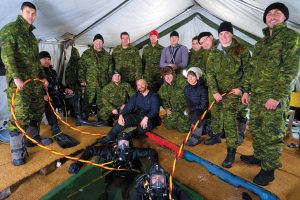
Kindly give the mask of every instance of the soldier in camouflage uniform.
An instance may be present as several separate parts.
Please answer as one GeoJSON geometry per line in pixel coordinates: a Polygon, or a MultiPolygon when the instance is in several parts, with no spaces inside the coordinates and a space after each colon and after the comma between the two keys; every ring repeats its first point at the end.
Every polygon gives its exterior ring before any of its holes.
{"type": "MultiPolygon", "coordinates": [[[[201,79],[204,81],[204,85],[208,86],[207,85],[207,62],[209,54],[212,48],[216,46],[218,44],[218,40],[215,40],[213,36],[210,32],[201,32],[198,36],[198,40],[199,44],[201,47],[201,56],[199,60],[200,60],[200,66],[199,68],[201,69],[202,73],[201,79]]],[[[221,118],[221,104],[215,104],[210,111],[209,119],[207,121],[208,126],[212,129],[210,130],[205,131],[209,133],[213,136],[216,135],[221,135],[224,133],[223,130],[223,125],[220,120],[221,118]]],[[[210,103],[214,101],[213,95],[211,94],[210,90],[208,90],[208,94],[209,100],[210,103]]],[[[218,137],[216,142],[220,144],[221,140],[220,137],[218,137]]],[[[207,140],[203,143],[207,145],[212,144],[207,140]]]]}
{"type": "Polygon", "coordinates": [[[138,51],[135,47],[130,44],[130,38],[128,33],[123,31],[120,35],[121,40],[121,44],[114,48],[112,55],[112,60],[113,64],[112,69],[116,70],[122,73],[122,77],[123,81],[130,83],[130,84],[134,89],[136,87],[135,82],[137,80],[141,78],[142,76],[142,65],[141,58],[138,51]]]}
{"type": "Polygon", "coordinates": [[[71,56],[67,65],[67,67],[65,73],[65,81],[66,87],[71,89],[72,90],[77,94],[80,94],[81,92],[80,84],[78,78],[79,64],[80,56],[78,50],[74,47],[72,46],[71,52],[71,56]]]}
{"type": "Polygon", "coordinates": [[[161,52],[163,48],[158,42],[158,38],[159,36],[157,31],[153,29],[150,33],[150,41],[147,47],[144,48],[142,57],[143,71],[143,75],[144,79],[148,82],[149,86],[149,87],[152,91],[157,92],[162,84],[162,80],[160,74],[160,68],[159,64],[160,60],[161,52]]]}
{"type": "Polygon", "coordinates": [[[193,67],[197,67],[200,68],[201,66],[201,59],[203,51],[199,50],[201,49],[201,47],[198,41],[198,36],[194,36],[196,37],[193,37],[192,42],[192,47],[189,52],[188,64],[187,68],[193,67]]]}
{"type": "Polygon", "coordinates": [[[207,62],[209,54],[212,48],[216,46],[218,44],[218,40],[215,40],[213,36],[210,32],[201,32],[198,36],[198,42],[201,48],[201,56],[199,59],[200,65],[199,67],[203,73],[201,78],[204,80],[206,85],[207,85],[206,81],[207,67],[207,62]]]}
{"type": "Polygon", "coordinates": [[[299,65],[300,51],[299,47],[300,41],[299,33],[288,28],[285,22],[289,16],[289,10],[283,3],[273,3],[266,8],[263,18],[268,27],[263,29],[264,37],[255,45],[252,58],[250,63],[253,67],[252,73],[247,74],[244,86],[244,93],[242,99],[243,104],[248,104],[249,98],[249,92],[251,92],[250,102],[251,116],[249,125],[253,140],[254,155],[248,156],[242,155],[241,160],[249,164],[256,164],[261,166],[261,170],[253,179],[254,183],[261,185],[267,185],[274,180],[274,170],[281,166],[280,157],[284,142],[285,126],[286,112],[289,107],[289,100],[290,94],[294,87],[296,79],[299,75],[299,65]]]}
{"type": "MultiPolygon", "coordinates": [[[[211,139],[205,141],[204,144],[209,145],[211,145],[222,142],[221,141],[220,135],[221,136],[225,134],[224,132],[223,125],[220,120],[221,118],[221,111],[222,107],[221,104],[217,103],[212,107],[210,114],[211,112],[211,118],[210,116],[209,122],[211,125],[212,130],[211,135],[211,139]]],[[[203,32],[198,35],[199,43],[202,48],[201,66],[200,68],[202,69],[204,73],[202,77],[206,84],[206,75],[207,69],[206,69],[209,53],[212,48],[218,44],[218,40],[215,40],[213,36],[210,32],[203,32]]],[[[238,139],[238,144],[240,145],[243,141],[245,135],[246,127],[248,120],[246,116],[248,110],[243,106],[241,106],[239,112],[237,116],[238,124],[238,132],[239,130],[238,139]]],[[[210,103],[214,101],[213,94],[212,94],[209,89],[209,99],[210,103]]]]}
{"type": "Polygon", "coordinates": [[[208,87],[216,102],[221,103],[222,106],[221,119],[226,136],[227,150],[227,155],[222,164],[223,167],[230,168],[235,160],[235,156],[238,143],[237,118],[241,106],[243,106],[240,102],[240,98],[242,93],[241,88],[241,83],[244,77],[244,73],[248,67],[248,62],[250,58],[250,53],[248,49],[233,38],[233,29],[230,22],[222,22],[218,30],[220,43],[215,47],[211,51],[208,58],[207,79],[208,87]],[[222,98],[221,94],[230,90],[234,93],[225,97],[227,98],[222,98]]]}
{"type": "Polygon", "coordinates": [[[121,75],[118,71],[114,70],[112,75],[112,79],[111,83],[110,83],[103,88],[102,95],[102,102],[103,106],[100,110],[100,116],[102,120],[104,120],[109,121],[111,125],[113,124],[113,120],[118,118],[119,113],[122,111],[130,96],[134,95],[136,93],[135,92],[130,85],[131,84],[121,81],[121,75]]]}
{"type": "Polygon", "coordinates": [[[166,112],[167,116],[163,120],[164,125],[168,129],[176,129],[182,133],[186,133],[190,130],[190,125],[188,116],[184,114],[186,106],[184,94],[183,90],[187,83],[185,78],[181,74],[176,75],[174,70],[170,67],[166,67],[161,69],[161,73],[164,80],[163,84],[159,90],[158,93],[161,99],[161,103],[166,112]]]}
{"type": "Polygon", "coordinates": [[[102,105],[101,95],[102,89],[108,82],[108,77],[110,65],[110,56],[108,52],[103,48],[104,40],[101,34],[95,34],[93,41],[93,46],[85,51],[83,53],[79,62],[79,76],[78,78],[82,87],[86,87],[85,95],[85,99],[86,103],[85,102],[82,109],[84,114],[83,118],[86,119],[88,116],[94,102],[96,103],[98,110],[97,117],[100,118],[99,113],[99,109],[101,109],[102,105]]]}
{"type": "MultiPolygon", "coordinates": [[[[0,32],[1,54],[2,59],[7,68],[6,78],[7,82],[7,94],[10,106],[12,95],[16,88],[21,90],[17,97],[14,105],[16,117],[21,126],[27,133],[29,135],[41,143],[45,145],[52,143],[52,140],[48,138],[43,138],[39,136],[39,123],[44,109],[43,98],[43,89],[39,82],[32,82],[24,86],[24,81],[33,78],[39,78],[44,79],[44,86],[47,87],[48,83],[42,69],[39,64],[38,53],[38,43],[33,33],[32,32],[35,27],[32,25],[36,16],[36,8],[31,2],[24,2],[21,7],[20,14],[15,22],[12,22],[3,27],[0,32]]],[[[10,146],[12,154],[12,161],[13,165],[17,166],[25,164],[26,160],[26,151],[23,134],[17,128],[13,120],[9,123],[10,137],[10,146]]]]}

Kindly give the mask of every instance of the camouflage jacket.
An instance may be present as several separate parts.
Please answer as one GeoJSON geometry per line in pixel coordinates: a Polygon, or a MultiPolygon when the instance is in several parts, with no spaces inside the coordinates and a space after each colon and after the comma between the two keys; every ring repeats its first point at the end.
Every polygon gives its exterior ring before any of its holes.
{"type": "Polygon", "coordinates": [[[78,78],[80,82],[80,83],[85,82],[87,83],[87,87],[91,87],[93,88],[104,87],[108,82],[108,77],[110,65],[110,57],[109,53],[105,50],[103,49],[98,52],[92,47],[83,52],[79,62],[78,78]]]}
{"type": "Polygon", "coordinates": [[[38,47],[38,43],[32,31],[36,28],[32,25],[30,25],[20,16],[18,16],[17,20],[8,24],[1,29],[0,34],[1,53],[1,57],[3,61],[7,68],[6,77],[7,82],[9,86],[13,79],[19,78],[24,81],[31,78],[46,78],[42,68],[40,67],[38,55],[39,52],[38,47]]]}
{"type": "Polygon", "coordinates": [[[273,28],[273,33],[270,37],[269,28],[262,29],[265,36],[255,45],[252,58],[250,62],[253,67],[253,70],[248,72],[244,86],[245,91],[251,91],[251,93],[261,95],[265,100],[272,98],[283,102],[289,98],[291,92],[294,88],[297,75],[299,75],[300,41],[299,33],[287,28],[286,24],[282,23],[273,28]]]}
{"type": "Polygon", "coordinates": [[[159,90],[158,93],[161,99],[161,103],[164,109],[170,109],[173,111],[184,111],[186,104],[184,93],[184,88],[187,84],[186,80],[182,75],[178,74],[179,75],[174,75],[174,79],[171,86],[165,82],[163,84],[159,90]]]}
{"type": "Polygon", "coordinates": [[[148,45],[148,46],[145,47],[143,51],[142,59],[143,71],[143,75],[147,77],[147,76],[156,75],[160,76],[160,61],[161,51],[163,50],[163,46],[157,43],[155,46],[152,46],[150,42],[148,45]]]}
{"type": "Polygon", "coordinates": [[[102,93],[102,99],[103,107],[104,107],[110,110],[117,109],[118,109],[122,106],[120,105],[126,104],[129,97],[134,95],[135,93],[130,84],[125,82],[120,82],[117,86],[115,83],[111,82],[103,88],[102,93]]]}
{"type": "Polygon", "coordinates": [[[212,49],[216,48],[217,44],[218,46],[219,41],[214,39],[213,41],[212,48],[209,50],[202,49],[200,50],[201,52],[200,63],[200,67],[199,67],[205,75],[206,73],[207,75],[207,63],[209,54],[211,50],[212,49]]]}
{"type": "Polygon", "coordinates": [[[65,79],[66,87],[67,87],[75,91],[79,90],[80,84],[78,78],[79,63],[80,57],[78,50],[74,47],[72,47],[71,54],[71,56],[67,65],[65,73],[65,79]]]}
{"type": "Polygon", "coordinates": [[[241,44],[235,39],[233,38],[232,44],[228,47],[222,48],[220,43],[211,50],[209,54],[207,65],[207,81],[208,87],[211,93],[214,94],[218,92],[223,93],[235,88],[242,88],[242,82],[244,77],[244,73],[249,67],[250,52],[249,52],[248,48],[241,44]]]}
{"type": "Polygon", "coordinates": [[[112,55],[113,69],[114,69],[121,72],[122,74],[122,79],[125,81],[130,81],[140,79],[142,76],[142,67],[141,58],[137,49],[131,45],[130,44],[128,48],[124,49],[119,44],[118,46],[114,48],[112,55]]]}
{"type": "Polygon", "coordinates": [[[199,67],[200,69],[201,65],[201,60],[203,52],[203,50],[195,51],[194,49],[190,49],[189,54],[188,64],[188,68],[193,67],[199,67]]]}

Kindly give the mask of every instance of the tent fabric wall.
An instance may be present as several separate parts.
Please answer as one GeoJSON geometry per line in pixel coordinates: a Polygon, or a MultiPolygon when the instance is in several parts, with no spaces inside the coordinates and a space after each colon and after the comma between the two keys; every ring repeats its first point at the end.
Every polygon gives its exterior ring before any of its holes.
{"type": "MultiPolygon", "coordinates": [[[[207,12],[200,11],[206,14],[208,19],[223,21],[231,21],[233,25],[254,35],[260,37],[262,36],[261,30],[265,25],[262,20],[263,11],[267,5],[276,0],[269,0],[264,1],[260,0],[198,0],[194,1],[190,0],[166,0],[162,1],[156,0],[131,0],[127,1],[115,0],[108,1],[102,0],[85,0],[87,1],[75,0],[62,1],[56,0],[46,0],[42,1],[34,0],[32,1],[37,7],[37,18],[34,24],[37,28],[34,32],[38,39],[45,41],[53,41],[55,42],[63,40],[62,36],[68,33],[74,36],[80,33],[92,24],[114,10],[109,16],[78,37],[75,41],[77,45],[90,45],[95,34],[100,33],[104,36],[106,48],[114,47],[120,43],[119,34],[123,31],[128,31],[131,37],[131,42],[135,42],[144,36],[148,34],[150,30],[156,29],[180,15],[194,5],[207,12]],[[114,9],[121,5],[116,11],[114,9]]],[[[9,22],[15,20],[22,2],[21,0],[1,0],[0,5],[0,28],[9,22]]],[[[300,33],[300,1],[288,0],[282,0],[290,8],[290,20],[293,24],[292,26],[300,33]]]]}
{"type": "MultiPolygon", "coordinates": [[[[276,1],[277,0],[260,0],[256,1],[250,0],[245,0],[241,1],[235,0],[224,0],[220,1],[216,0],[196,0],[197,3],[207,10],[213,15],[225,21],[231,21],[234,25],[243,29],[257,36],[261,37],[263,36],[261,30],[263,28],[266,26],[263,22],[263,12],[267,6],[276,1]],[[257,10],[253,8],[254,6],[257,10]]],[[[300,1],[296,1],[280,0],[288,6],[290,12],[290,16],[289,20],[299,25],[292,28],[300,32],[300,1]]]]}
{"type": "MultiPolygon", "coordinates": [[[[193,19],[180,27],[181,28],[175,29],[179,32],[180,38],[180,43],[185,45],[189,48],[191,48],[191,41],[193,37],[204,31],[210,31],[216,39],[218,36],[217,31],[218,25],[223,21],[215,17],[199,6],[195,5],[178,16],[159,27],[157,29],[159,33],[171,27],[192,15],[196,15],[193,19]],[[209,20],[211,24],[205,23],[205,18],[209,20]],[[214,25],[215,27],[211,26],[214,25]]],[[[257,41],[250,36],[234,28],[234,33],[237,37],[253,46],[257,41]]],[[[159,39],[160,43],[164,46],[169,46],[169,34],[172,30],[171,29],[168,33],[159,39]]],[[[137,45],[148,39],[149,37],[148,33],[141,38],[132,44],[137,45]]]]}
{"type": "MultiPolygon", "coordinates": [[[[34,33],[40,42],[39,46],[40,50],[45,50],[49,51],[52,57],[53,65],[58,72],[63,75],[64,68],[61,68],[68,59],[68,53],[64,52],[63,48],[67,48],[66,42],[75,37],[74,45],[79,50],[80,54],[92,44],[92,40],[95,34],[100,33],[103,35],[105,41],[104,46],[108,51],[120,43],[120,33],[124,31],[128,31],[133,45],[140,45],[139,49],[146,44],[150,30],[157,29],[161,34],[160,43],[164,46],[169,45],[169,34],[174,26],[180,35],[180,43],[190,48],[192,37],[203,31],[211,31],[216,38],[217,36],[217,26],[223,21],[231,21],[235,27],[234,32],[237,37],[250,44],[255,44],[258,37],[262,37],[261,29],[266,26],[262,20],[263,12],[265,8],[276,0],[185,0],[112,0],[108,1],[104,0],[69,0],[65,1],[55,0],[30,0],[37,6],[37,17],[34,24],[36,28],[34,33]]],[[[0,29],[6,24],[16,19],[23,0],[0,0],[0,29]]],[[[290,13],[290,18],[287,25],[300,33],[300,1],[290,0],[281,0],[289,7],[290,13]]],[[[1,95],[0,102],[3,102],[4,95],[1,95]]]]}
{"type": "MultiPolygon", "coordinates": [[[[0,76],[0,121],[4,119],[9,119],[11,116],[10,111],[9,113],[8,107],[7,96],[5,91],[7,87],[6,79],[5,76],[0,76]]],[[[2,125],[1,123],[0,125],[2,125]]]]}

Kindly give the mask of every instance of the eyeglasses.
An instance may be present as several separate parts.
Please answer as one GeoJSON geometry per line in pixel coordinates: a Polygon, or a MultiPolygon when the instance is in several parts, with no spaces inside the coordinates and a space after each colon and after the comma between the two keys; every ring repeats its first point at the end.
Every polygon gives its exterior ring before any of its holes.
{"type": "Polygon", "coordinates": [[[208,36],[206,36],[205,40],[204,38],[202,42],[200,42],[201,38],[199,41],[199,44],[202,45],[205,43],[208,38],[211,38],[208,36]]]}

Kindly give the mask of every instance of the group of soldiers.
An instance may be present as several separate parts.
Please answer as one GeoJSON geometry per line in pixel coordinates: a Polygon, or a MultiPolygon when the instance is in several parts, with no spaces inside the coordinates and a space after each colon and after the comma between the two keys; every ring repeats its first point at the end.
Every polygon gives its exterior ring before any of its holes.
{"type": "MultiPolygon", "coordinates": [[[[76,113],[80,124],[89,123],[88,118],[92,105],[96,104],[98,108],[97,119],[113,127],[106,137],[100,139],[99,142],[106,143],[115,140],[118,133],[131,126],[138,127],[128,134],[130,138],[151,130],[160,123],[159,116],[159,106],[162,105],[166,112],[166,116],[163,120],[165,127],[171,129],[176,129],[181,132],[188,132],[208,106],[208,102],[216,102],[208,118],[194,130],[193,137],[189,144],[194,145],[199,143],[202,132],[211,128],[210,137],[204,143],[208,145],[216,144],[221,142],[220,136],[225,132],[227,147],[227,156],[221,165],[230,169],[235,160],[235,156],[239,141],[240,129],[244,129],[247,121],[246,114],[246,108],[249,103],[251,115],[249,125],[253,140],[254,155],[247,156],[242,155],[241,160],[246,163],[260,165],[261,171],[253,178],[254,182],[260,185],[265,185],[274,180],[274,170],[281,166],[279,158],[283,147],[284,123],[288,106],[289,97],[299,72],[299,33],[287,28],[286,21],[289,17],[289,10],[283,3],[273,3],[266,8],[263,19],[267,26],[263,31],[264,37],[255,45],[251,56],[249,49],[234,36],[233,28],[230,22],[222,22],[218,29],[218,40],[209,32],[203,32],[192,39],[192,48],[189,53],[188,48],[179,43],[179,33],[173,30],[170,35],[170,45],[164,48],[158,43],[159,35],[156,30],[152,30],[149,35],[149,44],[144,48],[141,58],[137,49],[130,44],[130,38],[128,32],[120,33],[121,44],[115,47],[111,55],[104,48],[104,39],[101,34],[96,34],[93,40],[93,45],[83,53],[81,57],[74,51],[70,60],[71,65],[76,65],[76,70],[66,70],[71,72],[73,77],[66,77],[70,84],[75,83],[72,87],[84,88],[84,96],[81,111],[76,113]],[[187,68],[187,79],[182,76],[183,70],[187,68]],[[226,97],[221,95],[230,92],[226,97]],[[137,89],[136,93],[133,88],[137,89]]],[[[7,93],[9,102],[16,87],[22,91],[15,103],[15,110],[18,121],[24,129],[32,133],[32,136],[45,145],[50,144],[50,140],[39,136],[40,111],[44,109],[43,97],[44,93],[39,84],[34,82],[24,86],[24,81],[33,78],[43,79],[44,87],[49,87],[45,74],[40,66],[38,47],[36,39],[32,32],[36,13],[36,7],[31,2],[24,2],[17,20],[3,27],[0,32],[1,50],[1,57],[7,68],[6,78],[8,85],[7,93]]],[[[12,119],[9,126],[11,136],[10,140],[13,164],[17,166],[25,163],[26,151],[22,135],[12,119]]],[[[66,91],[67,95],[72,96],[73,91],[66,91]]]]}

